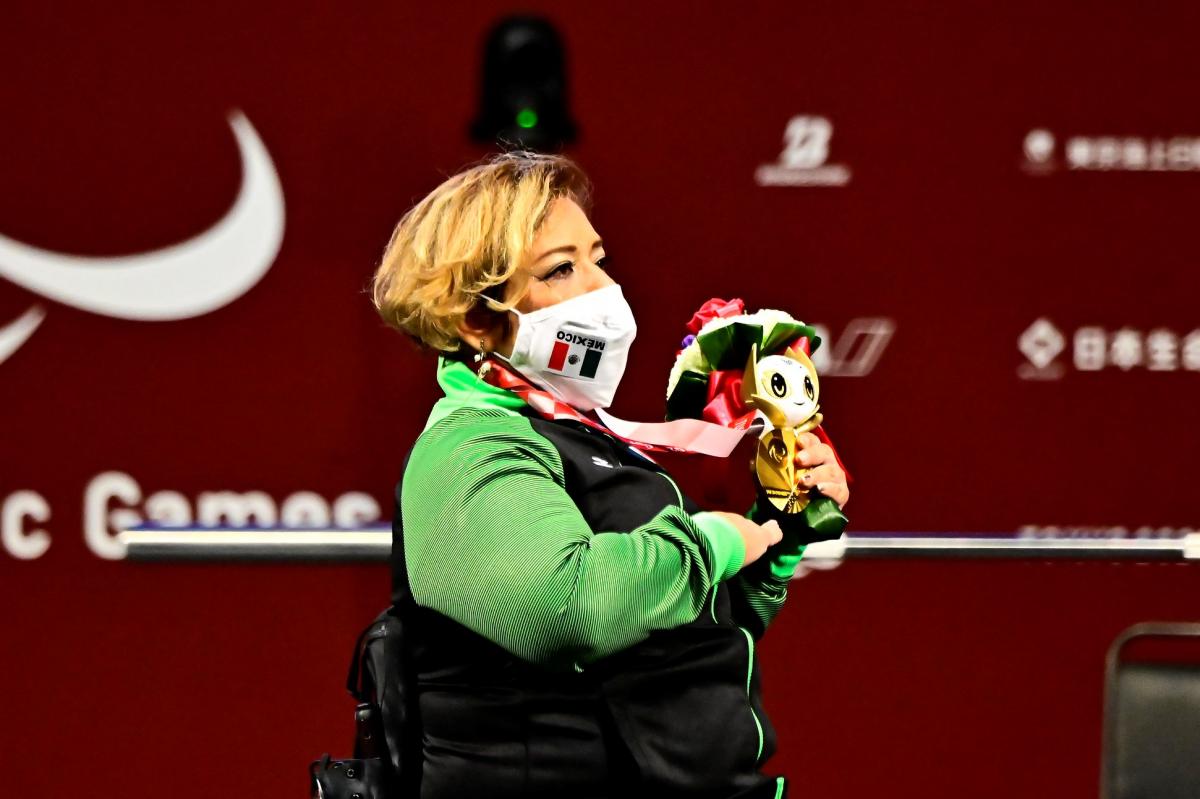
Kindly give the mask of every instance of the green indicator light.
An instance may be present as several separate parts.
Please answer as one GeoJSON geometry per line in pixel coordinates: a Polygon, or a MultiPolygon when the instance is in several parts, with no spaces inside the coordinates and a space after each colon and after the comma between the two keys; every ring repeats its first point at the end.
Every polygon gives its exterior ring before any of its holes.
{"type": "Polygon", "coordinates": [[[538,116],[535,110],[528,108],[524,108],[517,113],[516,122],[519,127],[527,129],[535,127],[538,121],[538,116]]]}

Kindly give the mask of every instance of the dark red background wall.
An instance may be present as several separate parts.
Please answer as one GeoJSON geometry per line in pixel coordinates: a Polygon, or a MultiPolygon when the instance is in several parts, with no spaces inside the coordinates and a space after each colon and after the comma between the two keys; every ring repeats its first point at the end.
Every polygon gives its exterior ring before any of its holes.
{"type": "MultiPolygon", "coordinates": [[[[123,471],[149,492],[265,491],[278,502],[295,491],[368,492],[389,514],[391,485],[435,395],[431,362],[379,323],[362,292],[396,219],[445,175],[485,153],[464,136],[474,112],[480,40],[505,3],[240,3],[191,6],[9,3],[0,30],[0,234],[41,248],[90,256],[146,252],[193,236],[223,216],[242,175],[227,113],[243,110],[275,161],[286,202],[286,236],[271,271],[243,297],[205,316],[170,322],[125,321],[77,310],[0,280],[0,325],[40,303],[48,314],[38,331],[0,366],[0,499],[35,490],[52,509],[46,529],[52,546],[32,561],[0,552],[0,745],[8,793],[45,796],[302,796],[307,761],[324,750],[349,751],[352,707],[339,686],[353,635],[388,600],[383,566],[143,564],[99,559],[83,542],[84,490],[100,472],[123,471]]],[[[855,531],[1016,531],[1034,525],[1174,536],[1199,524],[1192,477],[1200,374],[1177,355],[1175,369],[1076,369],[1071,346],[1077,328],[1172,332],[1181,343],[1199,326],[1195,222],[1200,176],[1180,154],[1171,170],[1072,168],[1065,149],[1070,137],[1133,137],[1150,145],[1200,136],[1194,5],[1026,1],[991,10],[966,4],[529,4],[555,20],[568,42],[573,107],[583,135],[572,150],[597,183],[595,217],[642,330],[616,411],[629,418],[655,418],[680,326],[706,297],[742,295],[751,307],[778,305],[839,335],[856,319],[891,319],[895,332],[870,374],[824,381],[828,426],[857,479],[850,511],[855,531]],[[832,122],[829,159],[852,173],[843,187],[760,187],[754,171],[779,157],[788,120],[802,114],[832,122]],[[1017,338],[1041,317],[1063,334],[1066,348],[1034,380],[1017,338]],[[1049,158],[1022,149],[1034,129],[1054,136],[1049,158]]],[[[1200,617],[1200,571],[1171,565],[858,562],[802,580],[762,649],[770,710],[781,734],[776,760],[805,796],[1091,796],[1098,790],[1103,652],[1117,632],[1135,621],[1200,617]]]]}

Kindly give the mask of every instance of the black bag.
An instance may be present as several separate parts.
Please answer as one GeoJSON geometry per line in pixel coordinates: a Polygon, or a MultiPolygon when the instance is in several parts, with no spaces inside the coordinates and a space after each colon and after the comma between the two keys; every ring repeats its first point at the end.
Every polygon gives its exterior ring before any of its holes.
{"type": "Polygon", "coordinates": [[[328,754],[310,764],[310,796],[323,799],[401,799],[417,795],[420,777],[420,740],[416,709],[416,694],[410,668],[412,658],[406,657],[404,627],[400,612],[391,607],[378,616],[358,637],[347,677],[347,690],[356,699],[354,760],[331,760],[328,754]]]}
{"type": "Polygon", "coordinates": [[[387,763],[381,758],[357,759],[331,761],[329,755],[325,755],[310,765],[310,796],[314,799],[391,799],[390,780],[385,772],[387,763]]]}
{"type": "MultiPolygon", "coordinates": [[[[398,510],[393,522],[393,606],[378,615],[358,636],[348,673],[346,687],[357,702],[354,759],[332,761],[328,754],[310,764],[310,795],[316,799],[406,799],[420,796],[422,743],[412,651],[412,633],[417,623],[417,607],[408,582],[403,547],[403,524],[398,510]]],[[[396,509],[401,508],[402,481],[396,487],[396,509]]]]}

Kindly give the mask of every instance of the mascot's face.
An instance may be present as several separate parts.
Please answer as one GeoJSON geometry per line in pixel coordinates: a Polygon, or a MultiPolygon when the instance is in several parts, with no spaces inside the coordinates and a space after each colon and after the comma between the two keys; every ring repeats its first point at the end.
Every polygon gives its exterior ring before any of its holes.
{"type": "Polygon", "coordinates": [[[760,395],[772,402],[786,419],[789,426],[798,426],[811,418],[818,409],[819,385],[815,369],[810,359],[801,352],[791,351],[785,355],[766,356],[757,362],[756,369],[760,395]]]}

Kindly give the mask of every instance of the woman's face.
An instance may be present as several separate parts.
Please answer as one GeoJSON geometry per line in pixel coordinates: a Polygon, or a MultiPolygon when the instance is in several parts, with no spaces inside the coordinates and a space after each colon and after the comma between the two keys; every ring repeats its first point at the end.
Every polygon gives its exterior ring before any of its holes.
{"type": "MultiPolygon", "coordinates": [[[[530,258],[523,267],[529,274],[529,290],[516,307],[521,313],[529,313],[616,283],[605,271],[606,257],[603,243],[581,207],[570,198],[558,198],[553,203],[547,216],[534,240],[530,258]]],[[[515,341],[516,325],[509,325],[507,335],[493,347],[506,356],[510,355],[515,341]]]]}
{"type": "Polygon", "coordinates": [[[516,308],[522,312],[531,312],[615,283],[605,271],[606,257],[602,241],[580,206],[570,198],[559,198],[552,202],[549,212],[533,242],[530,259],[523,268],[529,272],[529,291],[516,308]]]}

